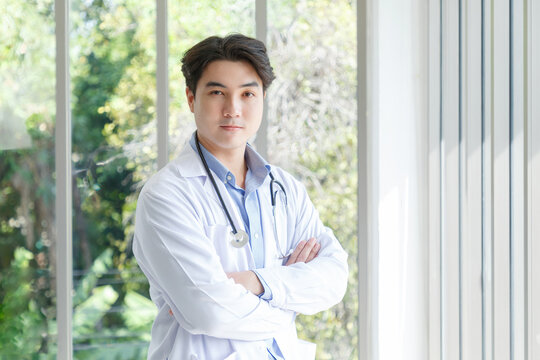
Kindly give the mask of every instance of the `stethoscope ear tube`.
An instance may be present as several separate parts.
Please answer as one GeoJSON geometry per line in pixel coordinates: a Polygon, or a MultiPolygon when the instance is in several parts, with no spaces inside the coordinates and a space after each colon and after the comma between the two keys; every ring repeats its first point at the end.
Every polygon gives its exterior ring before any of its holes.
{"type": "Polygon", "coordinates": [[[271,179],[270,184],[270,194],[272,207],[276,208],[275,207],[277,203],[277,192],[278,194],[279,190],[278,188],[274,193],[274,184],[280,188],[284,195],[285,205],[286,207],[287,205],[287,195],[285,190],[282,184],[277,180],[276,180],[271,172],[269,172],[269,175],[271,179]]]}

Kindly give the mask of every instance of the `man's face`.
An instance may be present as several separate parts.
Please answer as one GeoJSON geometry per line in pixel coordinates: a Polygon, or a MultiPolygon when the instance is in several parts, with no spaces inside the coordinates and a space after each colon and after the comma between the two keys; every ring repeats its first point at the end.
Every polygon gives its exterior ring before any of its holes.
{"type": "Polygon", "coordinates": [[[195,95],[190,89],[185,89],[191,111],[194,113],[200,143],[218,158],[222,155],[230,154],[236,150],[244,150],[247,140],[255,134],[259,127],[262,119],[264,94],[261,80],[252,65],[244,61],[234,61],[219,60],[209,63],[198,82],[195,95]]]}

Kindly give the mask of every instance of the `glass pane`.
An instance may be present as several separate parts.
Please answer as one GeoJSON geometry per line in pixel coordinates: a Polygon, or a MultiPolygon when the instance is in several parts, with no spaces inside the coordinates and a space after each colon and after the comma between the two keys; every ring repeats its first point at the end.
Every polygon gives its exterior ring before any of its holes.
{"type": "Polygon", "coordinates": [[[189,109],[185,93],[185,82],[181,70],[181,59],[186,50],[198,42],[211,35],[224,36],[235,31],[250,36],[255,37],[255,0],[230,1],[226,0],[210,1],[211,0],[196,1],[183,0],[168,2],[169,21],[169,61],[170,119],[169,131],[171,159],[175,157],[182,149],[185,142],[195,129],[195,125],[192,114],[189,109]]]}
{"type": "Polygon", "coordinates": [[[56,311],[55,278],[55,182],[53,173],[55,168],[54,137],[55,105],[55,39],[54,0],[37,0],[31,2],[0,0],[0,102],[0,359],[24,359],[29,358],[56,359],[56,311]]]}
{"type": "Polygon", "coordinates": [[[277,76],[268,93],[268,152],[269,162],[281,166],[296,175],[307,187],[311,197],[324,223],[332,229],[349,255],[350,279],[348,289],[343,302],[325,312],[312,316],[298,316],[297,327],[300,337],[317,343],[317,359],[357,359],[357,315],[358,311],[357,290],[357,220],[356,191],[357,178],[356,95],[356,13],[351,2],[344,0],[309,1],[305,0],[274,1],[268,8],[268,44],[271,61],[277,76]]]}
{"type": "Polygon", "coordinates": [[[145,359],[155,307],[145,296],[148,292],[147,282],[140,272],[132,256],[130,243],[132,236],[135,204],[141,181],[156,170],[155,68],[156,60],[155,31],[155,1],[87,1],[71,1],[71,66],[73,135],[72,139],[73,185],[73,328],[74,356],[78,359],[145,359]]]}

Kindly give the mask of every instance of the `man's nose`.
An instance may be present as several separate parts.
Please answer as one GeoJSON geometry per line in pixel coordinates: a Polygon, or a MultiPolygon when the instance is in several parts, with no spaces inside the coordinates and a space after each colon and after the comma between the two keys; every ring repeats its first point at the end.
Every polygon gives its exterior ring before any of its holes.
{"type": "Polygon", "coordinates": [[[229,97],[231,98],[228,98],[224,106],[223,112],[225,117],[229,117],[233,118],[235,117],[239,117],[241,113],[241,105],[239,100],[233,97],[229,97]]]}

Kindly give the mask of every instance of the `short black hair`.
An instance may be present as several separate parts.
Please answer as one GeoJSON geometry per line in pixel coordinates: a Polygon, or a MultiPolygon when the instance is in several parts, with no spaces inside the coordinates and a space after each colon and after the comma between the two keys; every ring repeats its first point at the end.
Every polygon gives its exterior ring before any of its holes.
{"type": "Polygon", "coordinates": [[[217,60],[240,61],[246,61],[251,64],[261,79],[263,84],[263,92],[267,89],[275,78],[273,70],[268,57],[266,47],[262,41],[239,34],[231,34],[223,38],[216,36],[211,36],[196,44],[185,53],[182,59],[182,72],[185,78],[187,87],[195,94],[198,82],[207,66],[212,62],[217,60]]]}

